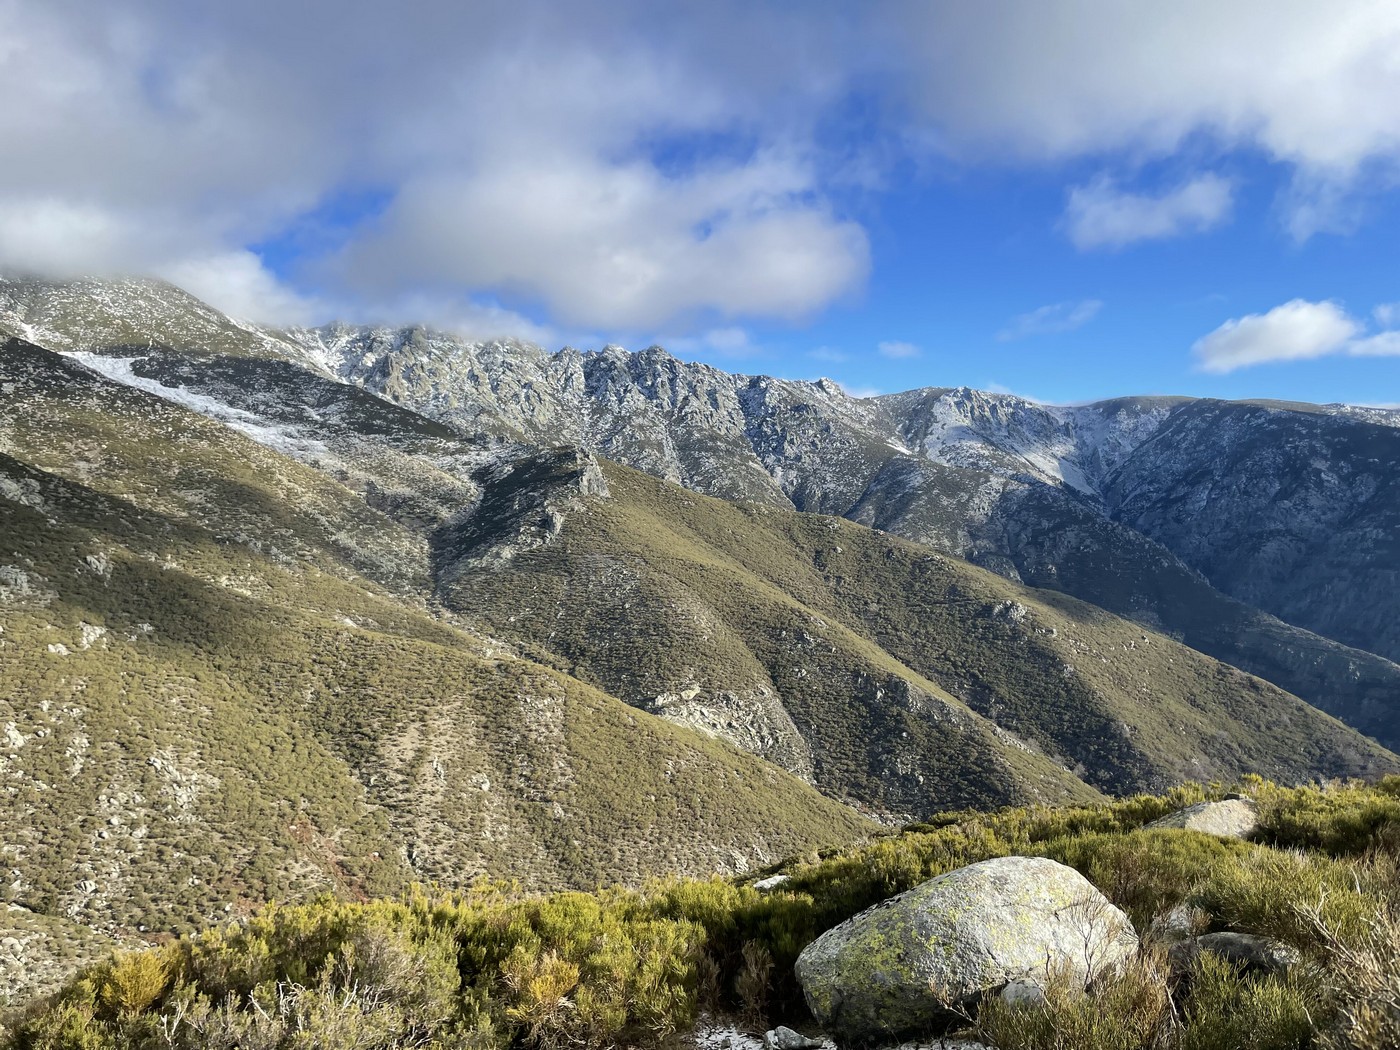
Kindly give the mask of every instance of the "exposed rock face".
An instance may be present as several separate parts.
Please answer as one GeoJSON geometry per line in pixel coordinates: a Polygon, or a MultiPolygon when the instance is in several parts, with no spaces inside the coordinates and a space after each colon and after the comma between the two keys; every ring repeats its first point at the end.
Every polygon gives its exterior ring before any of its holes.
{"type": "Polygon", "coordinates": [[[913,1033],[945,1020],[956,1009],[1016,981],[1044,982],[1050,968],[1085,982],[1122,962],[1136,950],[1139,941],[1128,919],[1077,871],[1045,858],[1005,857],[974,864],[946,874],[881,903],[823,934],[800,954],[795,969],[813,1016],[838,1038],[856,1041],[913,1033]]]}
{"type": "Polygon", "coordinates": [[[1251,799],[1240,796],[1216,802],[1205,802],[1190,806],[1152,822],[1147,828],[1182,828],[1225,837],[1246,838],[1256,830],[1259,821],[1257,804],[1251,799]]]}

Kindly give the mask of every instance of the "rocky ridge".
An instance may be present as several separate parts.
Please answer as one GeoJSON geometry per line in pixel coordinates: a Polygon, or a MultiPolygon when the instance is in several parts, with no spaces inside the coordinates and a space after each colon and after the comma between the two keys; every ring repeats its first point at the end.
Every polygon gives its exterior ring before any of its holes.
{"type": "Polygon", "coordinates": [[[1269,680],[1392,745],[1400,743],[1396,559],[1397,497],[1386,472],[1400,459],[1400,412],[1385,409],[1148,397],[1069,407],[1045,406],[1009,395],[939,387],[868,399],[850,398],[837,385],[738,375],[678,360],[661,349],[554,352],[519,342],[472,342],[424,329],[338,325],[278,332],[229,320],[169,285],[139,280],[54,283],[0,279],[0,327],[58,350],[86,352],[178,370],[178,358],[215,362],[232,375],[220,395],[228,404],[243,381],[233,363],[294,364],[300,374],[366,390],[472,437],[474,444],[572,445],[709,495],[843,517],[936,547],[1019,581],[1072,594],[1269,680]]]}

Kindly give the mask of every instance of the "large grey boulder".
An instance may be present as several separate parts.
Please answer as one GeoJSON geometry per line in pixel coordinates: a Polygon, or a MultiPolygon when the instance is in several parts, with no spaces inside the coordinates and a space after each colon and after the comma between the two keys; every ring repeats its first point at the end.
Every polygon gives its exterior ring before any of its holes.
{"type": "Polygon", "coordinates": [[[1007,857],[980,862],[948,873],[874,906],[821,935],[799,955],[795,971],[812,1014],[823,1027],[839,1039],[856,1042],[902,1035],[935,1026],[984,994],[1023,980],[1043,985],[1051,971],[1085,983],[1103,971],[1117,966],[1136,951],[1139,941],[1128,918],[1075,870],[1045,858],[1007,857]]]}
{"type": "Polygon", "coordinates": [[[1251,798],[1236,795],[1217,802],[1205,802],[1186,807],[1146,825],[1146,829],[1182,828],[1225,837],[1246,838],[1258,828],[1259,820],[1257,804],[1251,798]]]}

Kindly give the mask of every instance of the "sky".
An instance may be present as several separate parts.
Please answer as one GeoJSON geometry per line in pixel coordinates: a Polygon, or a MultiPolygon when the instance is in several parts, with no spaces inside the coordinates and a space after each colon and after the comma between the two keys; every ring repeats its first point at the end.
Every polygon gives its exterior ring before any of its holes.
{"type": "Polygon", "coordinates": [[[165,277],[240,318],[272,324],[425,323],[477,338],[516,336],[548,347],[663,344],[678,356],[741,372],[836,380],[855,394],[961,384],[1061,403],[1143,392],[1400,405],[1400,0],[1174,0],[867,0],[388,2],[371,0],[0,0],[0,271],[61,276],[137,273],[165,277]]]}

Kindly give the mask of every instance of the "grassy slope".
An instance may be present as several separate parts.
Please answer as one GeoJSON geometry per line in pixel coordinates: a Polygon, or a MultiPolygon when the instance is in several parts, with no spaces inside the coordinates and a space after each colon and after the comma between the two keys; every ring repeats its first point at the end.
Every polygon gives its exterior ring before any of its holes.
{"type": "Polygon", "coordinates": [[[171,405],[34,355],[0,355],[8,409],[0,429],[0,702],[0,723],[23,740],[0,758],[0,832],[14,897],[38,910],[109,928],[185,929],[253,901],[332,888],[351,894],[387,892],[415,877],[460,886],[485,871],[543,887],[635,881],[659,872],[733,870],[861,835],[865,822],[793,778],[725,744],[655,718],[411,606],[428,564],[427,543],[325,477],[171,405]]]}
{"type": "Polygon", "coordinates": [[[1052,765],[1016,746],[1008,731],[1104,790],[1121,792],[1161,786],[1190,776],[1230,778],[1256,769],[1284,780],[1394,770],[1395,756],[1288,694],[1143,628],[1063,595],[1026,588],[959,561],[845,521],[711,500],[616,466],[608,469],[612,500],[594,502],[570,519],[556,545],[521,556],[508,571],[469,576],[448,593],[449,600],[486,618],[496,630],[634,703],[674,711],[689,692],[724,707],[728,695],[778,698],[803,739],[774,749],[776,759],[811,754],[818,784],[873,804],[915,812],[1075,790],[1052,765]],[[965,767],[973,746],[986,755],[982,769],[965,767]]]}

